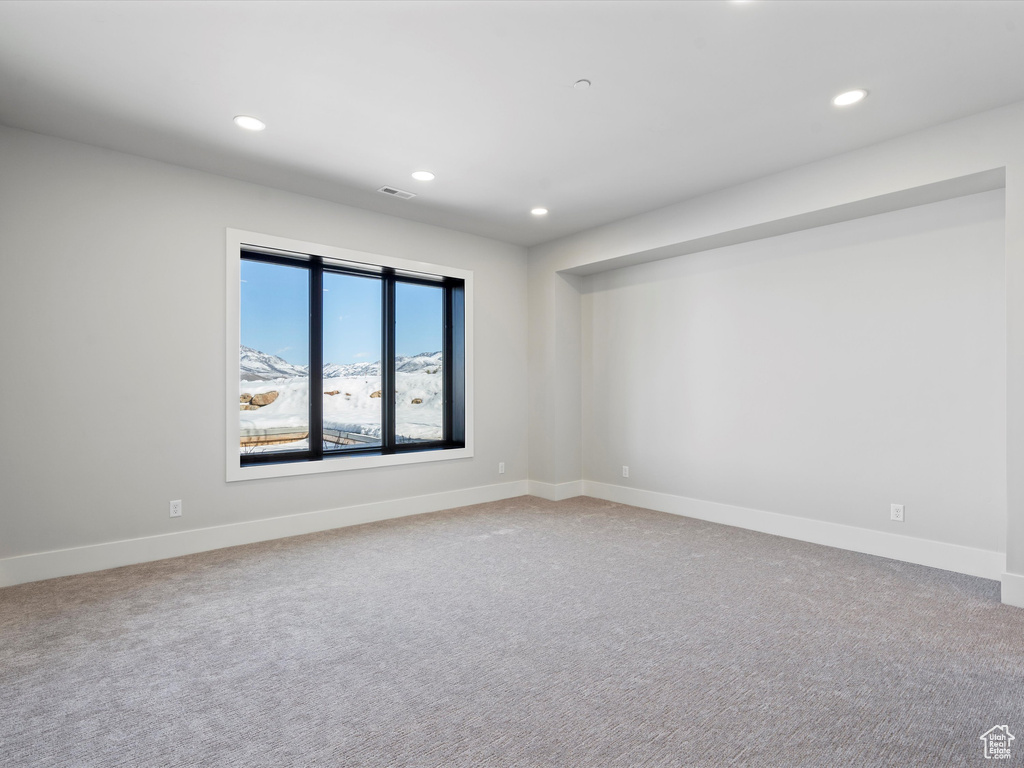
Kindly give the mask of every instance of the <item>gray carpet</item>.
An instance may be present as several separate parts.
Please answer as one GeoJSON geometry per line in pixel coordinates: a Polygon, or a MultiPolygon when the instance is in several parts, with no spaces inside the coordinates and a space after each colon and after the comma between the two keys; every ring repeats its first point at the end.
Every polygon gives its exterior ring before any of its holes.
{"type": "Polygon", "coordinates": [[[998,604],[998,583],[586,498],[556,503],[524,498],[236,548],[0,590],[0,764],[11,766],[954,766],[985,765],[980,735],[996,724],[1019,736],[1010,765],[1024,760],[1024,611],[998,604]]]}

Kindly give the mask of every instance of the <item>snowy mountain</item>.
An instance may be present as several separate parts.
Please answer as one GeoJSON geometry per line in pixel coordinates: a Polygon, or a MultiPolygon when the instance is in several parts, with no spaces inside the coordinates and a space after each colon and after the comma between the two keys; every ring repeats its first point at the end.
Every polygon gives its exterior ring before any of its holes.
{"type": "Polygon", "coordinates": [[[277,356],[264,353],[244,346],[240,346],[240,380],[252,381],[269,380],[280,378],[288,378],[306,375],[306,366],[295,366],[277,356]]]}
{"type": "MultiPolygon", "coordinates": [[[[241,346],[240,351],[240,380],[249,381],[258,381],[282,378],[303,377],[307,375],[307,366],[299,366],[291,364],[279,357],[241,346]]],[[[342,364],[328,363],[324,365],[323,374],[324,379],[337,378],[380,377],[380,361],[342,364]]],[[[433,372],[441,368],[442,352],[438,351],[431,353],[423,353],[412,356],[400,356],[396,358],[396,372],[413,373],[421,371],[433,372]]]]}
{"type": "Polygon", "coordinates": [[[440,369],[442,362],[442,351],[430,353],[421,353],[417,355],[408,357],[396,356],[396,372],[411,373],[428,370],[440,369]]]}
{"type": "MultiPolygon", "coordinates": [[[[371,377],[380,375],[380,361],[370,363],[365,362],[344,364],[329,363],[324,366],[324,378],[348,378],[371,377]]],[[[440,370],[442,361],[442,353],[439,351],[431,353],[423,353],[413,356],[400,356],[396,358],[396,371],[403,373],[413,373],[426,370],[431,371],[440,370]]]]}
{"type": "Polygon", "coordinates": [[[324,365],[323,377],[326,379],[331,378],[345,378],[376,377],[380,376],[380,361],[371,363],[364,362],[345,364],[328,363],[324,365]]]}

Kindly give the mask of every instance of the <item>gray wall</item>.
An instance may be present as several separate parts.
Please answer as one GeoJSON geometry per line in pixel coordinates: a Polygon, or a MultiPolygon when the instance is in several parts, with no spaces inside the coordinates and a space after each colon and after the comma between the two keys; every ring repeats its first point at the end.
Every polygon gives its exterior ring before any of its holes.
{"type": "Polygon", "coordinates": [[[526,250],[480,238],[40,135],[0,127],[0,359],[2,367],[0,558],[507,482],[524,481],[527,475],[526,250]],[[476,454],[474,459],[227,484],[224,477],[225,230],[230,227],[473,270],[475,278],[476,454]],[[166,502],[183,498],[185,517],[170,521],[166,502]],[[506,462],[506,475],[497,476],[497,462],[506,462]]]}
{"type": "Polygon", "coordinates": [[[585,479],[993,550],[1002,550],[1006,522],[1004,192],[999,190],[586,277],[583,288],[583,471],[585,479]],[[906,504],[906,522],[889,522],[890,502],[906,504]],[[630,479],[622,479],[621,465],[630,465],[630,479]]]}
{"type": "MultiPolygon", "coordinates": [[[[1002,601],[1024,607],[1024,443],[1024,271],[1024,102],[947,123],[615,222],[529,249],[530,461],[531,489],[557,499],[580,492],[777,533],[1002,579],[1002,601]],[[999,506],[1005,504],[1005,527],[965,536],[978,546],[961,546],[948,514],[914,520],[914,502],[892,494],[917,492],[932,470],[904,462],[898,481],[915,478],[907,490],[872,479],[873,496],[821,510],[824,497],[843,497],[842,487],[824,485],[835,475],[809,474],[807,482],[821,486],[793,492],[752,464],[733,455],[735,469],[750,469],[753,481],[737,478],[727,497],[756,505],[748,507],[692,499],[681,493],[725,493],[725,480],[688,477],[683,486],[673,475],[679,470],[648,454],[625,488],[619,456],[594,454],[593,417],[584,431],[583,401],[608,395],[587,390],[595,383],[586,364],[582,323],[578,336],[568,318],[583,314],[584,295],[573,281],[603,272],[783,235],[998,189],[1004,190],[1002,266],[1004,306],[1002,333],[976,340],[982,348],[1004,342],[1005,438],[1001,460],[965,475],[968,485],[956,498],[968,505],[959,515],[972,518],[980,497],[989,524],[998,528],[999,506]],[[878,504],[908,503],[908,520],[901,535],[878,528],[878,504]],[[537,409],[546,396],[568,408],[555,419],[550,409],[537,409]],[[998,493],[989,484],[1003,466],[1006,484],[998,493]],[[751,511],[786,504],[783,514],[751,511]],[[582,479],[586,445],[586,474],[609,480],[582,479]],[[828,519],[850,521],[845,527],[828,519]]],[[[805,450],[797,441],[814,437],[815,431],[805,427],[787,443],[794,449],[780,458],[760,456],[780,471],[789,471],[805,450]]],[[[794,382],[799,388],[839,382],[841,394],[849,389],[833,371],[821,371],[811,383],[794,382]]],[[[843,306],[817,303],[837,333],[841,320],[828,314],[843,306]]],[[[794,400],[775,382],[778,403],[792,408],[794,400]]],[[[972,385],[957,407],[970,408],[977,389],[972,385]]],[[[745,393],[732,381],[726,395],[734,401],[745,393]]],[[[848,457],[867,455],[865,436],[848,457]]],[[[724,455],[709,424],[712,454],[724,455]]],[[[813,348],[813,339],[796,337],[797,347],[813,348]]],[[[918,380],[937,357],[914,370],[918,380]]],[[[896,425],[903,418],[891,407],[887,410],[896,425]]],[[[927,424],[924,416],[912,415],[913,425],[927,424]]],[[[818,390],[817,405],[828,399],[825,390],[818,390]]],[[[979,446],[989,438],[978,434],[972,439],[979,446]]],[[[884,393],[875,389],[874,401],[882,403],[884,393]]],[[[734,361],[738,374],[748,362],[734,361]]],[[[726,420],[722,430],[737,432],[726,420]]],[[[753,318],[740,315],[749,328],[753,318]]],[[[853,431],[855,424],[835,425],[853,431]]]]}

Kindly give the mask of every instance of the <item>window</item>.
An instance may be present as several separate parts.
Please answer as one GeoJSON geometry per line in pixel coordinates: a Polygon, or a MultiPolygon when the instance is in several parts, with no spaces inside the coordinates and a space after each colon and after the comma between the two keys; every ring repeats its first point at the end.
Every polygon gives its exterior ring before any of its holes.
{"type": "Polygon", "coordinates": [[[467,361],[468,337],[471,331],[467,309],[472,274],[464,271],[229,230],[229,350],[235,340],[229,362],[229,436],[228,479],[232,480],[470,457],[471,391],[467,361]]]}

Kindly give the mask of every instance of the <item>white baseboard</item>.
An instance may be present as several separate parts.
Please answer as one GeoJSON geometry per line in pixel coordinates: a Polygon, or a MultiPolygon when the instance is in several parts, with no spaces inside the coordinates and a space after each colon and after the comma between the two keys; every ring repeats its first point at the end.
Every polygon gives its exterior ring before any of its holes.
{"type": "Polygon", "coordinates": [[[1001,581],[1003,603],[1024,608],[1024,575],[1006,573],[1006,556],[1001,553],[759,510],[589,481],[579,481],[557,484],[523,480],[512,482],[199,529],[0,559],[0,587],[180,556],[210,550],[510,498],[530,494],[555,502],[582,495],[796,539],[1001,581]]]}
{"type": "Polygon", "coordinates": [[[1008,605],[1024,608],[1024,575],[1009,573],[1004,572],[1001,576],[1001,602],[1008,605]]]}
{"type": "Polygon", "coordinates": [[[529,494],[551,501],[559,501],[579,496],[584,495],[583,487],[584,481],[581,480],[558,484],[545,483],[540,481],[528,480],[529,494]]]}
{"type": "Polygon", "coordinates": [[[0,587],[174,557],[228,547],[388,519],[527,495],[529,482],[522,480],[512,482],[291,515],[99,544],[0,559],[0,587]]]}
{"type": "Polygon", "coordinates": [[[1018,580],[1009,590],[1020,602],[1006,600],[1007,590],[1005,554],[998,552],[951,544],[760,510],[589,481],[583,481],[585,495],[606,500],[743,528],[785,537],[889,558],[995,580],[1003,580],[1003,602],[1024,606],[1024,576],[1012,576],[1018,580]]]}

